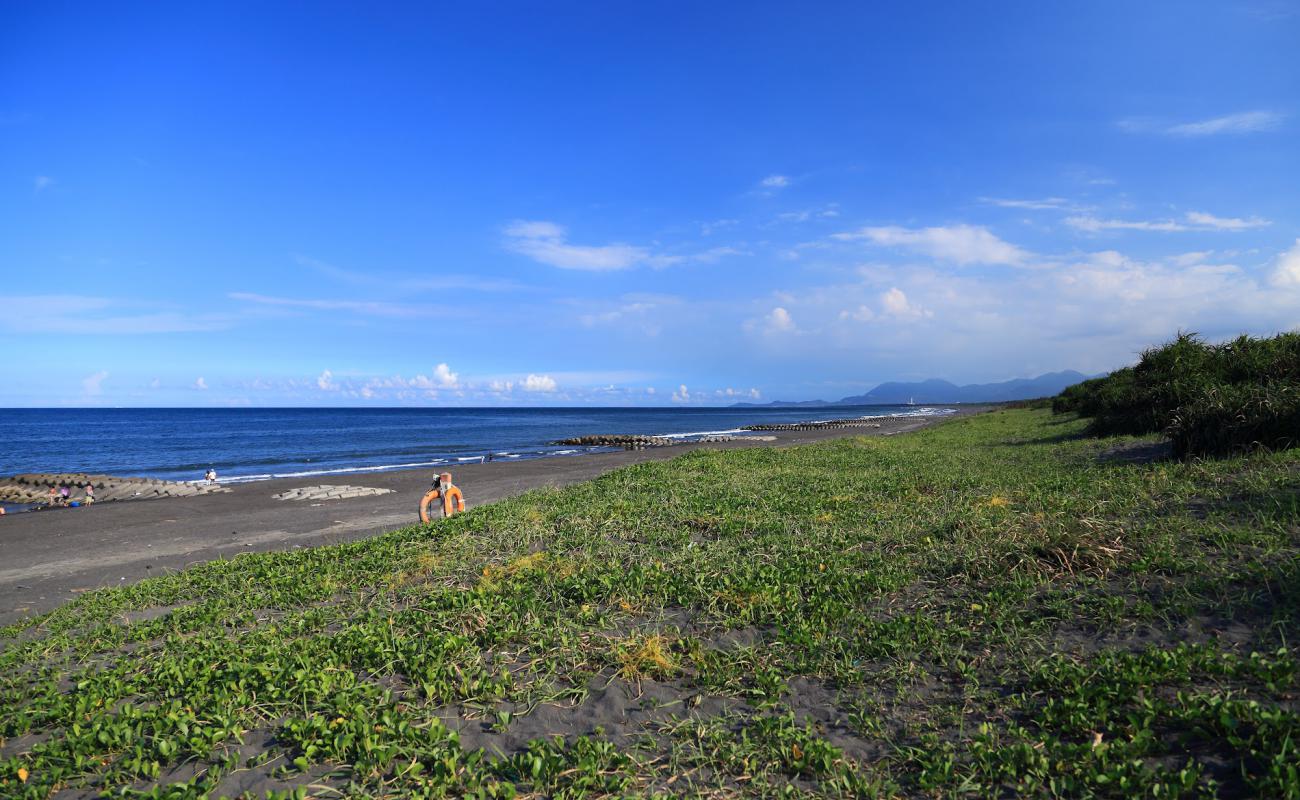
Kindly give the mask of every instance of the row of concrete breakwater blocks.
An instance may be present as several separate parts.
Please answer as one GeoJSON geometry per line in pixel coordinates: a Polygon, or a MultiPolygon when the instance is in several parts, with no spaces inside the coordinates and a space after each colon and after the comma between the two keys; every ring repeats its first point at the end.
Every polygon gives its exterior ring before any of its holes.
{"type": "Polygon", "coordinates": [[[821,421],[796,423],[777,423],[746,426],[742,430],[751,431],[800,431],[841,428],[880,428],[882,423],[858,419],[837,419],[821,421]]]}
{"type": "Polygon", "coordinates": [[[128,478],[82,473],[32,473],[0,479],[0,502],[39,504],[49,501],[49,488],[69,487],[70,491],[69,500],[84,500],[86,485],[94,486],[94,499],[98,502],[121,500],[155,499],[167,497],[184,497],[231,491],[226,487],[197,483],[176,482],[144,478],[128,478]]]}
{"type": "MultiPolygon", "coordinates": [[[[679,438],[644,435],[589,435],[554,441],[553,445],[601,447],[620,447],[626,450],[639,450],[685,444],[720,443],[739,441],[772,441],[776,437],[758,436],[736,436],[728,434],[710,434],[691,438],[679,438]]],[[[744,430],[767,430],[758,428],[747,428],[744,430]]]]}

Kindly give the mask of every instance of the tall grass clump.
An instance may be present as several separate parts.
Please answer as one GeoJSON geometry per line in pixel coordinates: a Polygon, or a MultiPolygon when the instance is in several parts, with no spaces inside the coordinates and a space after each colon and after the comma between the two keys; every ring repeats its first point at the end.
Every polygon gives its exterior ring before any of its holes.
{"type": "Polygon", "coordinates": [[[1262,446],[1276,449],[1295,446],[1300,437],[1297,433],[1298,395],[1300,391],[1300,333],[1287,333],[1269,338],[1241,337],[1219,345],[1206,344],[1196,333],[1180,333],[1174,340],[1144,352],[1137,365],[1068,388],[1055,398],[1052,411],[1091,418],[1086,431],[1093,435],[1138,435],[1161,432],[1169,435],[1179,456],[1224,455],[1262,446]]]}

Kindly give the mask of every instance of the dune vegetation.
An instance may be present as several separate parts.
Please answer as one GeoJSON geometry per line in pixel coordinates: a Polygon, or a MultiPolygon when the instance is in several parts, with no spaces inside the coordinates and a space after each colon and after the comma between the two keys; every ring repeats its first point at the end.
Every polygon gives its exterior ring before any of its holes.
{"type": "Polygon", "coordinates": [[[234,558],[118,589],[95,591],[54,612],[0,630],[0,796],[294,797],[595,796],[1222,796],[1300,797],[1300,686],[1295,645],[1300,639],[1300,450],[1265,451],[1215,460],[1166,460],[1156,435],[1084,437],[1090,421],[1041,409],[1009,409],[958,419],[907,436],[846,438],[790,449],[704,450],[619,470],[584,485],[534,492],[447,520],[352,544],[234,558]]]}
{"type": "Polygon", "coordinates": [[[1069,387],[1053,400],[1054,411],[1089,417],[1088,432],[1097,435],[1167,433],[1178,457],[1227,455],[1261,447],[1275,449],[1300,445],[1300,331],[1265,338],[1242,336],[1219,345],[1207,344],[1195,334],[1181,333],[1170,343],[1144,351],[1137,365],[1069,387]]]}

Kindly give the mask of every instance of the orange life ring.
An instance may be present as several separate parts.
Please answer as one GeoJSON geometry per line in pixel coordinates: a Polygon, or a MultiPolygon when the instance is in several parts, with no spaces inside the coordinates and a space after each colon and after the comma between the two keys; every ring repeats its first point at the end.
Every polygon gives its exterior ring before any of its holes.
{"type": "Polygon", "coordinates": [[[420,521],[427,524],[433,520],[433,515],[432,511],[435,501],[442,499],[442,510],[444,518],[451,517],[456,513],[465,511],[465,504],[461,490],[450,482],[450,473],[444,473],[440,476],[441,483],[439,488],[435,488],[426,493],[421,500],[419,510],[420,521]]]}

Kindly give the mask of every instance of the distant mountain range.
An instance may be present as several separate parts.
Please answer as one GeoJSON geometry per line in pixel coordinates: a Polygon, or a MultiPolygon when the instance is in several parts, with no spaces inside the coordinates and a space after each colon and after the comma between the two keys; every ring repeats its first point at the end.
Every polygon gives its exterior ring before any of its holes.
{"type": "Polygon", "coordinates": [[[891,405],[912,402],[919,404],[958,403],[987,403],[1029,399],[1056,395],[1065,388],[1091,377],[1072,370],[1043,374],[1032,379],[1017,379],[996,383],[959,386],[945,380],[933,379],[917,382],[889,382],[881,384],[865,394],[847,397],[834,401],[815,400],[809,401],[774,401],[766,404],[748,403],[737,403],[732,407],[806,407],[861,405],[891,405]]]}

